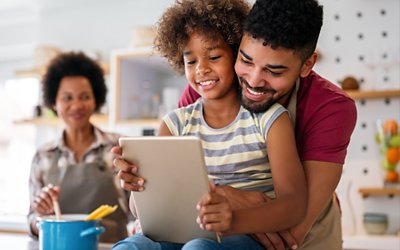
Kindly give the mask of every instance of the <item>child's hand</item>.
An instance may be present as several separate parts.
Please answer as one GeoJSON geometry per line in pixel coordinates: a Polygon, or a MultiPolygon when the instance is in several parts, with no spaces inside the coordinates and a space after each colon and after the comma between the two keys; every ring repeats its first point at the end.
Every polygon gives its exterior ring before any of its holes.
{"type": "Polygon", "coordinates": [[[136,192],[139,191],[139,192],[144,190],[144,184],[145,180],[137,175],[138,168],[139,167],[134,164],[132,164],[128,162],[122,158],[122,148],[118,146],[116,146],[111,149],[111,152],[116,156],[113,162],[113,164],[118,171],[117,177],[118,176],[120,180],[120,184],[122,188],[128,191],[132,191],[136,192]]]}
{"type": "Polygon", "coordinates": [[[200,211],[196,221],[201,226],[199,227],[205,230],[225,233],[231,229],[233,214],[231,207],[226,197],[222,195],[215,192],[215,185],[210,182],[210,192],[206,194],[202,197],[197,205],[197,210],[200,211]]]}

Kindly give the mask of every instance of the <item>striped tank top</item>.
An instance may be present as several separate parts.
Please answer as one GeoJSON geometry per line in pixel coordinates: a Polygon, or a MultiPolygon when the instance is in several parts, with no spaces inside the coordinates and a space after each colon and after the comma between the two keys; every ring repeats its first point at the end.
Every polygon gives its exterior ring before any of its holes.
{"type": "Polygon", "coordinates": [[[216,185],[227,185],[244,190],[264,192],[271,197],[275,197],[270,166],[268,162],[268,157],[266,149],[266,140],[268,131],[273,123],[286,109],[279,104],[274,104],[269,110],[264,113],[253,113],[241,106],[238,114],[234,121],[226,127],[215,129],[208,126],[203,117],[203,103],[201,98],[194,103],[188,106],[173,111],[166,115],[163,119],[173,136],[196,136],[200,138],[204,149],[205,161],[208,169],[209,179],[213,181],[216,185]]]}

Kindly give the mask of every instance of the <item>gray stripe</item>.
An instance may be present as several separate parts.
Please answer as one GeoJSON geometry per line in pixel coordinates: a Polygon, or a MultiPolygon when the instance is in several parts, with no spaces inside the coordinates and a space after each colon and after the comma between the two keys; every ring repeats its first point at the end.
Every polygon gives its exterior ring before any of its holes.
{"type": "Polygon", "coordinates": [[[240,153],[266,150],[266,146],[265,144],[261,142],[249,143],[245,144],[243,141],[242,144],[234,145],[228,148],[220,149],[216,150],[210,149],[204,149],[204,153],[206,157],[219,157],[227,155],[240,153]]]}
{"type": "Polygon", "coordinates": [[[178,135],[183,135],[181,134],[183,129],[182,124],[176,113],[177,112],[170,112],[170,114],[168,116],[171,121],[173,125],[175,125],[178,132],[178,135]]]}

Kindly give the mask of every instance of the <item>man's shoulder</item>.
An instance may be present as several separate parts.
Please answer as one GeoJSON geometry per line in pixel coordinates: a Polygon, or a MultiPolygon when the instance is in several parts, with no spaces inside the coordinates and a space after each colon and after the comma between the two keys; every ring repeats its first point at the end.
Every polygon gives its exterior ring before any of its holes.
{"type": "Polygon", "coordinates": [[[343,90],[337,85],[313,71],[306,77],[301,79],[301,82],[298,96],[300,102],[302,99],[314,101],[317,104],[321,104],[329,102],[340,102],[344,104],[347,103],[350,105],[354,105],[354,100],[343,90]]]}

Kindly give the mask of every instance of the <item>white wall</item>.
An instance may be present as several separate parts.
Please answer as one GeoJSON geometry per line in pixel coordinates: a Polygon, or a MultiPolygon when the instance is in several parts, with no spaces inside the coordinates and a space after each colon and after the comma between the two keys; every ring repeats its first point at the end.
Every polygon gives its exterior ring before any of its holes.
{"type": "Polygon", "coordinates": [[[117,0],[113,1],[105,0],[32,0],[28,1],[16,0],[14,4],[6,5],[7,7],[0,8],[0,84],[6,79],[13,77],[16,69],[26,69],[34,66],[33,56],[35,45],[47,45],[59,47],[64,50],[83,50],[89,52],[98,52],[103,60],[108,60],[111,50],[129,47],[132,30],[136,27],[152,25],[157,21],[162,12],[174,0],[117,0]]]}

